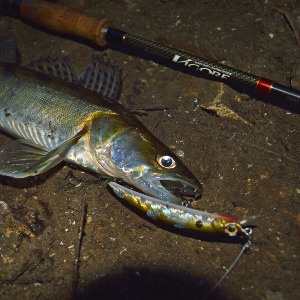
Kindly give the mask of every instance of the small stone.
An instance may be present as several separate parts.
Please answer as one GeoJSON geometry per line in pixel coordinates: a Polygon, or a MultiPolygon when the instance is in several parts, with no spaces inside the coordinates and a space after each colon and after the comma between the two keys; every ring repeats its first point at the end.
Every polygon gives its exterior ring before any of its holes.
{"type": "Polygon", "coordinates": [[[275,291],[267,290],[265,291],[266,299],[267,300],[284,300],[282,293],[275,291]]]}
{"type": "Polygon", "coordinates": [[[294,89],[298,89],[299,91],[300,87],[300,63],[296,64],[293,68],[291,76],[291,85],[294,89]]]}

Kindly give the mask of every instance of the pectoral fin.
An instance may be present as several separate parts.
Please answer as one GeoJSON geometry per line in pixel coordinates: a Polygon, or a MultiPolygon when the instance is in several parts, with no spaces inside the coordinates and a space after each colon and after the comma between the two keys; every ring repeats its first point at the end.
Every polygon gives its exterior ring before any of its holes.
{"type": "Polygon", "coordinates": [[[88,131],[82,130],[71,138],[63,143],[55,149],[49,152],[46,148],[35,144],[29,141],[21,140],[17,140],[7,145],[0,153],[0,174],[3,175],[18,178],[33,176],[43,173],[50,169],[62,161],[70,148],[77,143],[80,138],[88,131]]]}

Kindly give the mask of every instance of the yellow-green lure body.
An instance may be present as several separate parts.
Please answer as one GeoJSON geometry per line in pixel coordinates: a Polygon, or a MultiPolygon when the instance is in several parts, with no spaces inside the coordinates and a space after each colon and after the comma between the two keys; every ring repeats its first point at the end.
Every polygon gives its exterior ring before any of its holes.
{"type": "MultiPolygon", "coordinates": [[[[243,236],[248,236],[250,232],[246,229],[243,229],[241,223],[247,224],[247,218],[241,220],[201,211],[189,208],[184,206],[166,202],[137,192],[122,186],[114,182],[107,183],[117,196],[118,196],[139,210],[147,214],[150,218],[164,222],[179,228],[187,229],[203,233],[214,234],[224,234],[230,236],[242,235],[243,236]]],[[[254,216],[250,218],[253,220],[254,216]]]]}

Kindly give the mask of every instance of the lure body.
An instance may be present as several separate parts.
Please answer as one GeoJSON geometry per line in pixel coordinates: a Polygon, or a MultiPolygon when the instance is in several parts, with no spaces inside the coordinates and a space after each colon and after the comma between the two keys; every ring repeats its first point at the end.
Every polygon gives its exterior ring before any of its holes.
{"type": "Polygon", "coordinates": [[[124,187],[114,182],[110,182],[108,185],[116,195],[124,200],[139,210],[147,214],[147,216],[155,220],[159,220],[179,228],[187,229],[204,233],[213,234],[225,234],[230,236],[243,235],[249,236],[247,230],[242,228],[240,222],[236,219],[193,209],[184,206],[166,202],[134,191],[124,187]]]}

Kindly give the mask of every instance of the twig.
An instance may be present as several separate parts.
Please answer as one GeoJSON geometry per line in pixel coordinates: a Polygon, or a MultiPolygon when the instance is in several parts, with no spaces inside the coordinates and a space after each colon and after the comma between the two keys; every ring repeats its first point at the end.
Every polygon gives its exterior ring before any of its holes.
{"type": "Polygon", "coordinates": [[[78,297],[78,287],[79,271],[80,255],[82,242],[86,217],[86,201],[87,200],[83,199],[82,204],[80,222],[80,226],[78,232],[78,238],[77,243],[75,249],[75,258],[73,266],[73,271],[72,290],[72,299],[76,300],[78,297]]]}
{"type": "Polygon", "coordinates": [[[137,114],[141,116],[146,115],[148,115],[147,111],[158,111],[167,110],[170,108],[166,107],[153,107],[151,108],[144,108],[136,109],[130,112],[134,113],[132,114],[137,114]]]}

